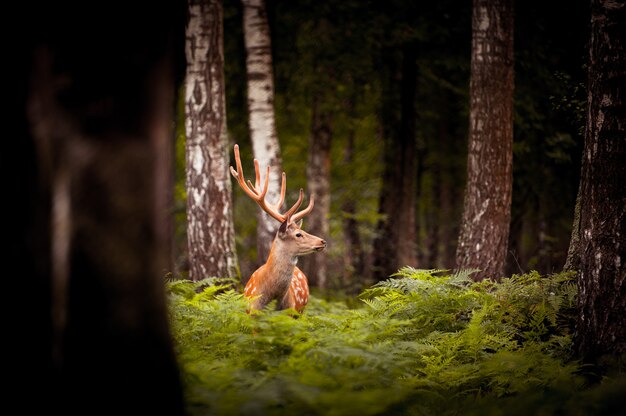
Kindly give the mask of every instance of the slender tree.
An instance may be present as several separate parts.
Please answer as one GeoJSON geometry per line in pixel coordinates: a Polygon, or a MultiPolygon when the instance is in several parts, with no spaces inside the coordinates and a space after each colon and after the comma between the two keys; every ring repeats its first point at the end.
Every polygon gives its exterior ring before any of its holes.
{"type": "MultiPolygon", "coordinates": [[[[332,137],[332,114],[317,97],[313,97],[312,116],[306,169],[307,181],[307,187],[310,195],[315,195],[315,208],[309,216],[306,227],[308,232],[329,239],[329,227],[328,218],[330,214],[330,169],[331,165],[330,156],[332,137]]],[[[327,281],[327,269],[328,257],[326,251],[303,259],[303,270],[307,276],[311,285],[325,289],[327,281]]]]}
{"type": "MultiPolygon", "coordinates": [[[[333,34],[337,32],[324,11],[317,15],[309,22],[308,31],[301,33],[301,44],[306,45],[299,50],[308,66],[308,90],[310,94],[311,115],[306,166],[307,189],[309,193],[315,197],[315,210],[308,216],[306,230],[329,241],[329,223],[331,199],[330,185],[331,177],[331,147],[333,138],[334,122],[333,113],[337,106],[338,97],[329,91],[336,90],[340,82],[338,78],[343,70],[341,64],[333,65],[331,57],[335,57],[336,47],[333,42],[333,34]]],[[[328,282],[328,251],[322,251],[319,255],[302,258],[302,268],[308,278],[311,285],[324,289],[328,282]]]]}
{"type": "Polygon", "coordinates": [[[383,93],[388,101],[384,103],[381,109],[382,130],[384,137],[384,169],[379,212],[385,217],[379,222],[377,231],[378,235],[373,245],[373,272],[376,279],[384,279],[403,266],[410,265],[416,266],[417,260],[415,215],[417,166],[416,161],[415,103],[417,70],[416,65],[416,43],[410,42],[403,45],[400,59],[401,63],[398,68],[393,56],[386,58],[390,66],[383,84],[383,93]],[[398,73],[400,78],[398,83],[398,73]]]}
{"type": "MultiPolygon", "coordinates": [[[[246,57],[248,96],[249,127],[254,156],[259,162],[261,166],[270,166],[270,182],[267,194],[268,201],[275,201],[279,200],[282,168],[280,149],[275,123],[274,100],[274,87],[270,33],[265,4],[265,0],[242,0],[243,8],[243,20],[246,57]]],[[[278,227],[277,221],[261,210],[257,210],[257,259],[260,264],[264,263],[268,257],[271,245],[278,227]]]]}
{"type": "Polygon", "coordinates": [[[177,2],[152,3],[145,1],[127,4],[114,0],[93,8],[77,8],[73,2],[41,3],[29,10],[30,34],[15,41],[24,49],[18,79],[23,97],[16,101],[23,113],[18,122],[21,132],[15,137],[19,151],[10,153],[15,172],[31,169],[26,179],[15,178],[17,188],[29,186],[13,196],[26,196],[22,204],[12,204],[17,215],[8,215],[9,221],[22,220],[26,238],[18,238],[12,261],[20,264],[21,289],[33,294],[29,301],[36,303],[19,314],[27,334],[11,332],[29,351],[19,368],[34,384],[22,384],[23,378],[11,378],[22,391],[29,385],[42,393],[37,400],[25,399],[31,412],[73,414],[85,411],[85,403],[98,404],[89,409],[94,414],[183,413],[182,396],[174,354],[170,341],[163,281],[168,262],[167,235],[158,224],[168,215],[168,194],[162,187],[162,172],[172,172],[167,153],[172,147],[171,125],[175,84],[173,60],[176,46],[182,55],[184,11],[177,2]],[[88,49],[75,38],[78,33],[90,40],[88,49]],[[145,20],[145,10],[151,11],[150,20],[145,20]],[[115,31],[110,30],[111,21],[115,21],[115,31]]]}
{"type": "Polygon", "coordinates": [[[186,42],[187,72],[185,84],[186,116],[187,207],[190,277],[195,280],[211,276],[237,276],[237,263],[232,215],[232,198],[227,144],[223,65],[223,13],[221,0],[190,0],[186,42]]]}
{"type": "MultiPolygon", "coordinates": [[[[345,198],[341,207],[343,217],[342,224],[344,239],[343,287],[349,291],[354,291],[357,287],[355,279],[364,279],[366,264],[362,241],[358,226],[359,225],[355,217],[357,210],[357,205],[354,198],[345,198]]],[[[353,124],[349,127],[347,142],[344,150],[343,161],[345,165],[349,165],[354,162],[355,132],[353,124]]],[[[354,107],[353,100],[350,100],[350,113],[354,112],[354,107]]]]}
{"type": "Polygon", "coordinates": [[[476,279],[491,278],[499,279],[503,273],[507,250],[511,205],[512,179],[513,105],[514,78],[513,57],[513,0],[473,0],[469,130],[467,176],[462,222],[456,256],[456,265],[458,269],[473,268],[481,269],[480,273],[475,275],[476,279]]]}
{"type": "Polygon", "coordinates": [[[622,354],[626,353],[626,240],[626,188],[624,181],[626,174],[626,96],[626,3],[606,0],[591,0],[591,38],[589,46],[587,117],[579,193],[567,268],[578,269],[578,303],[579,315],[575,339],[576,350],[585,361],[593,361],[603,354],[622,354]]]}

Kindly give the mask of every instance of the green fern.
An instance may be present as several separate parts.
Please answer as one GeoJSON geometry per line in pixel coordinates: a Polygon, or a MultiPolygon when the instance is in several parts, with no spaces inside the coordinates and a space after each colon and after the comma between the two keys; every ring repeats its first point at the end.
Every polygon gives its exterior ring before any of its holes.
{"type": "MultiPolygon", "coordinates": [[[[456,415],[470,413],[467,409],[481,409],[482,414],[490,413],[513,398],[538,397],[545,391],[560,392],[553,413],[567,413],[572,400],[586,391],[577,375],[579,367],[569,356],[576,291],[571,275],[540,276],[536,273],[513,276],[500,282],[471,282],[472,271],[420,270],[406,267],[390,278],[360,293],[362,306],[357,308],[312,297],[304,313],[296,318],[287,311],[264,310],[252,315],[246,313],[247,300],[227,283],[217,280],[199,282],[175,281],[167,283],[176,351],[182,370],[189,414],[343,415],[420,414],[456,415]]],[[[531,400],[525,409],[523,400],[515,403],[530,414],[542,406],[531,400]]]]}

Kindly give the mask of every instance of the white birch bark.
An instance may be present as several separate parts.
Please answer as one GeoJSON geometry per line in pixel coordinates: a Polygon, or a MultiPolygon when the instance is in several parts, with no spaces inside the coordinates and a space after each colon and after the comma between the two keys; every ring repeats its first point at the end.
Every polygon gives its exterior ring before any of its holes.
{"type": "Polygon", "coordinates": [[[190,1],[186,43],[187,68],[185,86],[186,132],[186,171],[188,234],[190,276],[194,281],[211,276],[234,277],[238,275],[238,270],[232,217],[231,184],[227,146],[223,64],[222,0],[190,1]]]}
{"type": "MultiPolygon", "coordinates": [[[[249,125],[254,157],[258,160],[261,166],[270,166],[270,181],[266,199],[271,202],[277,201],[280,193],[280,181],[282,170],[279,144],[275,125],[274,102],[274,90],[270,35],[264,0],[242,0],[243,7],[247,73],[249,125]]],[[[265,212],[258,210],[257,240],[258,256],[258,261],[263,264],[268,256],[271,245],[279,224],[265,212]]]]}

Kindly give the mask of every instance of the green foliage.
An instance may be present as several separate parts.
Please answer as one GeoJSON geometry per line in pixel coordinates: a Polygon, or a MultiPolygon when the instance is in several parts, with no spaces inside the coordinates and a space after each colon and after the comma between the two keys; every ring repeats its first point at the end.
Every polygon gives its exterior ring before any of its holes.
{"type": "Polygon", "coordinates": [[[362,307],[349,308],[340,302],[329,302],[313,297],[303,315],[294,315],[293,311],[263,311],[250,315],[245,312],[248,301],[224,282],[206,281],[201,282],[177,281],[168,283],[174,337],[185,386],[189,414],[292,415],[471,414],[525,414],[611,414],[619,402],[619,387],[625,386],[623,377],[604,383],[594,389],[584,388],[578,364],[570,359],[571,330],[569,323],[575,296],[575,288],[570,275],[564,274],[543,277],[536,273],[514,276],[499,283],[488,282],[474,283],[469,278],[471,270],[453,274],[440,270],[418,270],[404,267],[395,277],[367,289],[360,296],[362,307]]]}

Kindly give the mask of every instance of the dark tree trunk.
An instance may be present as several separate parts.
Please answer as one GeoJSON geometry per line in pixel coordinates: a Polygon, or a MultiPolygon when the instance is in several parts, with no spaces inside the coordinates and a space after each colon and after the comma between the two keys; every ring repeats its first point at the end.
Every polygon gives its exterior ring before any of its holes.
{"type": "Polygon", "coordinates": [[[232,203],[231,180],[228,168],[229,162],[227,147],[224,78],[222,0],[192,0],[189,4],[189,22],[187,26],[187,66],[185,104],[186,110],[186,170],[188,235],[190,276],[194,281],[212,276],[225,277],[238,277],[238,271],[232,215],[232,203]]]}
{"type": "Polygon", "coordinates": [[[458,269],[476,268],[482,271],[474,275],[476,279],[490,278],[499,279],[503,274],[507,251],[511,206],[512,177],[513,107],[514,73],[513,64],[513,0],[473,0],[471,73],[470,88],[470,109],[467,175],[463,216],[456,257],[456,265],[458,269]]]}
{"type": "Polygon", "coordinates": [[[431,207],[430,214],[426,218],[427,220],[425,225],[427,226],[428,243],[427,247],[428,253],[424,267],[429,268],[438,268],[440,239],[440,227],[442,223],[441,219],[442,197],[441,199],[442,187],[442,174],[440,165],[435,165],[432,169],[432,188],[431,207]]]}
{"type": "Polygon", "coordinates": [[[603,0],[591,0],[591,36],[589,57],[587,119],[578,204],[579,215],[574,224],[579,239],[572,239],[572,257],[570,266],[578,265],[578,302],[579,316],[575,338],[575,348],[582,359],[591,363],[604,354],[620,355],[626,353],[626,242],[626,121],[626,37],[626,5],[622,2],[603,0]]]}
{"type": "MultiPolygon", "coordinates": [[[[440,142],[442,155],[437,162],[440,164],[440,186],[439,206],[436,208],[439,213],[439,237],[441,244],[441,249],[438,261],[438,267],[448,269],[452,269],[455,263],[455,254],[458,232],[458,218],[456,209],[457,191],[455,177],[454,145],[448,126],[449,120],[442,120],[440,128],[440,142]]],[[[451,114],[450,110],[446,110],[446,114],[451,114]]],[[[447,101],[452,101],[449,97],[447,101]]]]}
{"type": "Polygon", "coordinates": [[[416,67],[416,45],[412,43],[403,46],[400,71],[394,68],[393,57],[388,58],[391,72],[384,82],[387,90],[382,93],[391,101],[384,102],[382,110],[382,124],[384,139],[384,169],[379,211],[385,218],[379,222],[377,231],[378,235],[374,242],[373,251],[373,270],[374,278],[380,280],[385,279],[401,267],[408,265],[417,266],[415,214],[416,205],[416,179],[417,173],[416,158],[415,110],[417,68],[416,67]]]}
{"type": "Polygon", "coordinates": [[[175,165],[175,130],[172,121],[175,117],[175,109],[176,91],[164,81],[155,79],[155,88],[160,88],[162,96],[160,101],[155,102],[154,110],[157,115],[151,127],[151,131],[156,160],[154,165],[156,166],[154,187],[155,199],[155,211],[154,226],[159,239],[163,244],[165,255],[163,259],[163,270],[172,275],[175,271],[175,246],[174,242],[175,228],[174,213],[175,165]]]}
{"type": "MultiPolygon", "coordinates": [[[[55,367],[52,359],[54,346],[51,311],[52,270],[51,257],[51,181],[37,157],[37,142],[32,133],[27,108],[28,93],[32,66],[33,40],[31,36],[35,33],[30,32],[10,43],[7,55],[14,57],[14,62],[6,67],[13,85],[5,98],[12,103],[6,108],[5,118],[12,121],[6,126],[12,139],[3,141],[0,157],[0,168],[4,194],[11,199],[2,204],[2,228],[10,240],[10,244],[5,244],[3,256],[6,276],[13,277],[4,281],[4,290],[14,295],[6,297],[5,310],[9,311],[20,304],[19,313],[5,319],[5,334],[14,341],[5,343],[6,356],[14,360],[5,366],[5,379],[11,381],[3,392],[6,408],[23,408],[24,403],[29,403],[29,412],[43,414],[59,408],[52,400],[59,394],[60,370],[55,367]],[[28,294],[27,307],[23,307],[24,298],[21,294],[28,294]],[[38,391],[37,400],[33,400],[32,391],[38,391]],[[17,92],[15,98],[10,95],[17,92]]],[[[32,20],[32,14],[23,10],[15,16],[26,16],[32,20]]],[[[43,17],[35,15],[35,19],[41,21],[43,17]]],[[[29,24],[24,17],[22,24],[29,24]]],[[[20,4],[18,8],[27,8],[20,4]]]]}
{"type": "Polygon", "coordinates": [[[93,9],[81,8],[62,2],[33,8],[28,15],[32,26],[24,45],[31,64],[21,76],[32,75],[20,102],[26,123],[17,138],[19,151],[11,156],[24,163],[20,170],[32,169],[21,183],[31,186],[25,195],[23,213],[10,219],[23,218],[27,239],[17,246],[13,261],[26,259],[23,290],[32,302],[42,302],[25,315],[29,332],[44,330],[39,336],[30,335],[29,356],[19,368],[35,383],[21,386],[29,395],[29,412],[69,414],[84,412],[86,405],[93,414],[137,414],[150,413],[183,414],[182,394],[174,355],[170,342],[163,283],[169,261],[168,232],[159,225],[168,216],[169,196],[160,189],[171,171],[169,152],[173,138],[169,124],[173,117],[175,82],[174,53],[182,51],[185,9],[175,2],[128,4],[114,1],[93,9]],[[90,41],[87,46],[75,42],[77,33],[90,41]],[[34,401],[31,393],[33,387],[40,392],[34,401]],[[146,22],[145,11],[151,11],[151,19],[146,22]],[[110,30],[111,21],[115,21],[115,31],[110,30]]]}
{"type": "MultiPolygon", "coordinates": [[[[315,207],[305,220],[305,229],[310,233],[326,240],[330,239],[328,219],[330,212],[330,175],[331,161],[330,154],[332,138],[332,115],[329,111],[322,108],[319,99],[315,98],[313,102],[311,128],[309,141],[308,158],[306,170],[308,191],[309,195],[314,195],[315,201],[315,207]]],[[[311,285],[324,289],[327,283],[327,265],[328,261],[327,250],[302,258],[303,271],[308,278],[311,285]]]]}
{"type": "MultiPolygon", "coordinates": [[[[357,286],[354,277],[356,277],[361,283],[364,279],[366,274],[365,269],[365,258],[357,221],[355,217],[356,213],[356,202],[355,198],[346,198],[342,205],[343,219],[342,223],[343,227],[344,243],[345,247],[344,252],[344,266],[343,285],[345,289],[351,292],[355,290],[357,286]]],[[[348,167],[354,160],[354,145],[355,133],[352,128],[348,135],[348,141],[344,150],[344,162],[348,167]]]]}
{"type": "Polygon", "coordinates": [[[424,186],[426,170],[426,162],[427,156],[426,145],[416,144],[416,158],[415,199],[416,203],[415,212],[415,249],[416,263],[422,265],[427,262],[427,247],[429,238],[428,233],[428,225],[425,219],[428,214],[430,204],[419,204],[418,201],[422,200],[424,196],[424,186]]]}
{"type": "Polygon", "coordinates": [[[521,264],[524,264],[524,258],[525,252],[522,243],[522,237],[524,234],[526,219],[523,212],[520,212],[512,216],[509,233],[508,251],[511,257],[511,261],[508,261],[505,266],[505,274],[509,275],[517,273],[523,273],[523,269],[521,269],[521,264]]]}
{"type": "Polygon", "coordinates": [[[580,238],[580,224],[581,196],[582,186],[579,186],[579,188],[575,202],[573,226],[566,261],[564,266],[564,270],[580,270],[581,255],[580,250],[581,245],[580,238]]]}

